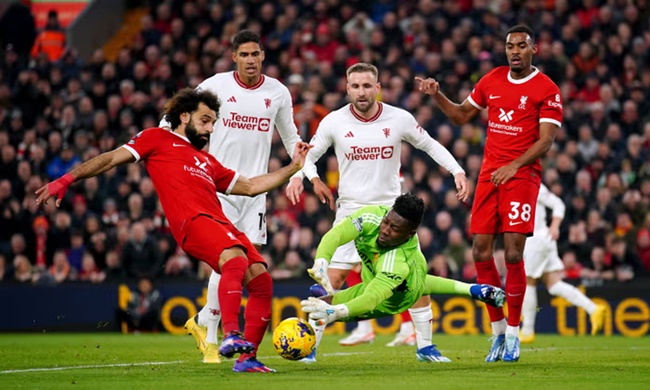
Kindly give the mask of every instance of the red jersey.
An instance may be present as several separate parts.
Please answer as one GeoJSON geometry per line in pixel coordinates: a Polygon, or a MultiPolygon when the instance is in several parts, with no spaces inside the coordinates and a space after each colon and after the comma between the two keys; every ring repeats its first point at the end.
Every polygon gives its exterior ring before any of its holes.
{"type": "Polygon", "coordinates": [[[151,128],[142,131],[122,147],[130,151],[137,160],[142,160],[158,194],[172,233],[178,244],[182,242],[180,231],[184,223],[189,223],[192,218],[200,214],[205,214],[222,223],[232,225],[224,214],[216,193],[230,193],[240,174],[224,167],[210,154],[194,147],[187,138],[173,132],[159,128],[151,128]]]}
{"type": "MultiPolygon", "coordinates": [[[[479,177],[479,181],[490,180],[491,173],[497,169],[508,164],[528,150],[539,138],[539,122],[549,122],[561,126],[563,107],[559,88],[551,79],[536,68],[528,77],[518,80],[511,78],[508,65],[496,68],[479,80],[467,100],[475,107],[480,110],[488,109],[488,121],[486,131],[486,140],[483,163],[479,177]]],[[[541,164],[539,159],[530,166],[537,174],[541,174],[541,164]]],[[[526,174],[527,170],[520,170],[515,177],[526,174]]]]}

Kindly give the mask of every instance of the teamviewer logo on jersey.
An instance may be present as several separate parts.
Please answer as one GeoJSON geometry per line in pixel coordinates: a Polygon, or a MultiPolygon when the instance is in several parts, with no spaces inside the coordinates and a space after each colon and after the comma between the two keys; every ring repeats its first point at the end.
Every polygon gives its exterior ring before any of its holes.
{"type": "Polygon", "coordinates": [[[514,112],[514,110],[511,110],[507,112],[503,109],[500,108],[499,120],[506,123],[510,122],[513,118],[512,116],[514,112]]]}

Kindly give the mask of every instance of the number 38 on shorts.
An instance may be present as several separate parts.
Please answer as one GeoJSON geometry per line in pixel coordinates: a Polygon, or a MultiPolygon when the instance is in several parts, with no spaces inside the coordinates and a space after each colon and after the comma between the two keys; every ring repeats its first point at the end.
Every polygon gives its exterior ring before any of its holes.
{"type": "Polygon", "coordinates": [[[536,202],[539,191],[539,183],[532,180],[511,179],[505,185],[496,187],[489,182],[479,182],[476,189],[470,224],[470,232],[474,234],[497,234],[510,232],[530,235],[534,232],[535,209],[536,202]]]}

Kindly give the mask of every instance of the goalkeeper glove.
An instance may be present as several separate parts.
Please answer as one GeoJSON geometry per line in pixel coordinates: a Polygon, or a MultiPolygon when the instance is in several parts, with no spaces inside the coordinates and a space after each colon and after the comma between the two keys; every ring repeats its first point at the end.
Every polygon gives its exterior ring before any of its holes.
{"type": "Polygon", "coordinates": [[[328,294],[333,295],[335,292],[328,277],[328,262],[325,258],[320,258],[315,260],[312,268],[308,270],[309,276],[313,279],[319,284],[324,287],[328,294]]]}
{"type": "Polygon", "coordinates": [[[331,305],[324,301],[318,298],[311,297],[306,300],[301,301],[301,306],[303,311],[309,314],[309,319],[313,320],[318,326],[323,326],[332,323],[339,319],[349,317],[349,309],[343,304],[335,305],[331,305]]]}

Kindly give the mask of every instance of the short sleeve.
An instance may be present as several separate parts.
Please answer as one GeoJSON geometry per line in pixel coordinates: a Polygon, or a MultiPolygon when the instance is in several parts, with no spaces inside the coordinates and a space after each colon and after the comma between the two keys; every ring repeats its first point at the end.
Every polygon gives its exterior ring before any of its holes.
{"type": "Polygon", "coordinates": [[[480,110],[484,110],[487,106],[487,100],[485,96],[485,92],[487,81],[486,83],[486,78],[489,74],[481,78],[474,88],[471,92],[467,99],[474,107],[480,110]]]}
{"type": "Polygon", "coordinates": [[[140,132],[124,145],[123,147],[130,151],[136,159],[136,161],[145,160],[151,156],[155,152],[156,148],[159,144],[159,140],[161,139],[159,132],[165,130],[158,128],[149,128],[151,129],[146,129],[140,132]]]}
{"type": "Polygon", "coordinates": [[[213,168],[213,173],[212,177],[216,187],[217,192],[229,194],[234,186],[239,176],[237,172],[223,166],[217,159],[210,155],[209,154],[210,162],[213,168]]]}
{"type": "Polygon", "coordinates": [[[539,122],[547,122],[555,124],[559,127],[561,127],[563,115],[563,104],[559,88],[553,83],[552,87],[548,89],[547,96],[542,101],[540,109],[539,122]]]}

